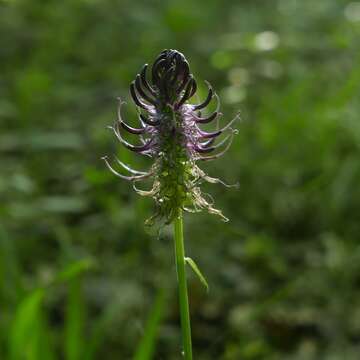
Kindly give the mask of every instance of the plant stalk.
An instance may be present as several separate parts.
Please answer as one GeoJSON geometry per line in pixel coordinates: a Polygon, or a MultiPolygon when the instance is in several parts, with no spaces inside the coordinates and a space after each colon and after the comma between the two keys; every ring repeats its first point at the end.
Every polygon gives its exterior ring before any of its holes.
{"type": "Polygon", "coordinates": [[[182,335],[182,339],[184,355],[184,360],[192,360],[192,351],[191,330],[187,287],[185,267],[185,253],[184,248],[183,229],[183,225],[182,212],[183,211],[179,210],[178,215],[174,221],[174,229],[175,251],[175,255],[177,275],[178,282],[180,314],[182,335]]]}

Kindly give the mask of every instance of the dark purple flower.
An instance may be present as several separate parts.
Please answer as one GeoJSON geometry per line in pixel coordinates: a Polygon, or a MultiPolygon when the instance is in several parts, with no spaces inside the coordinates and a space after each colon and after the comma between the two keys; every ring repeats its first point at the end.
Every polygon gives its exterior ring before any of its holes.
{"type": "Polygon", "coordinates": [[[147,75],[148,64],[145,65],[130,86],[130,93],[139,113],[139,125],[135,128],[127,124],[121,116],[121,107],[123,103],[119,101],[118,119],[111,128],[120,142],[128,149],[137,153],[153,158],[154,162],[149,171],[145,172],[135,171],[117,159],[117,163],[131,175],[122,175],[111,166],[108,159],[104,157],[106,164],[113,173],[122,178],[133,182],[135,190],[141,195],[154,197],[157,205],[157,213],[149,220],[151,224],[155,218],[164,218],[167,223],[172,221],[179,209],[196,212],[205,209],[226,219],[219,210],[213,208],[212,201],[205,199],[199,186],[202,181],[224,184],[221,180],[207,176],[195,163],[199,160],[205,161],[217,159],[222,156],[229,148],[236,130],[231,128],[232,124],[237,120],[238,116],[223,127],[219,128],[219,119],[222,114],[219,111],[219,99],[208,82],[208,94],[204,101],[198,104],[190,104],[189,101],[197,91],[197,84],[190,70],[189,65],[183,54],[175,50],[164,50],[159,54],[151,68],[151,81],[147,75]],[[135,187],[137,181],[153,178],[153,188],[146,192],[135,187]],[[140,144],[134,145],[128,142],[123,135],[125,131],[139,136],[140,144]],[[217,108],[212,114],[206,114],[206,108],[215,97],[217,104],[217,108]],[[207,124],[216,123],[215,130],[209,132],[201,129],[201,124],[207,124]],[[223,134],[227,134],[220,142],[216,140],[223,134]]]}

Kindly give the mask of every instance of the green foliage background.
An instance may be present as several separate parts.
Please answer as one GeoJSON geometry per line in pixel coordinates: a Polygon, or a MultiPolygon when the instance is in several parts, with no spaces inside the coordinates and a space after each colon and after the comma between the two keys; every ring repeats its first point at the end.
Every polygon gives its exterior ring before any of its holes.
{"type": "MultiPolygon", "coordinates": [[[[128,85],[145,62],[150,63],[163,48],[176,48],[185,54],[200,85],[206,78],[221,96],[224,119],[231,119],[239,109],[243,115],[233,147],[225,158],[204,166],[210,174],[241,185],[239,190],[226,190],[219,185],[205,186],[231,221],[226,224],[206,214],[185,217],[187,255],[195,259],[210,284],[209,295],[189,270],[195,359],[253,360],[257,359],[340,360],[359,359],[360,344],[360,120],[360,3],[343,0],[247,0],[151,1],[70,0],[56,1],[4,0],[0,2],[0,358],[5,360],[94,359],[144,359],[154,353],[153,359],[180,359],[180,337],[171,229],[164,228],[160,237],[147,233],[142,223],[152,213],[152,203],[136,196],[129,185],[108,173],[99,157],[116,153],[135,167],[146,167],[147,162],[119,147],[106,127],[116,118],[117,96],[128,101],[126,116],[134,120],[135,110],[129,99],[128,85]]],[[[201,85],[200,96],[205,96],[206,85],[201,85]]]]}

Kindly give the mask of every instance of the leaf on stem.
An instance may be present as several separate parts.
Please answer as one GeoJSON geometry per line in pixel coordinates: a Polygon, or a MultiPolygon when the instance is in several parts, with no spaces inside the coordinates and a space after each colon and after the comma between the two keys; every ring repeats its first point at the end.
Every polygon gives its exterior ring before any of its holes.
{"type": "Polygon", "coordinates": [[[194,261],[194,260],[189,257],[186,257],[184,258],[187,264],[189,264],[192,269],[198,277],[200,281],[204,286],[205,287],[207,292],[209,291],[209,286],[206,279],[205,278],[198,267],[194,261]]]}

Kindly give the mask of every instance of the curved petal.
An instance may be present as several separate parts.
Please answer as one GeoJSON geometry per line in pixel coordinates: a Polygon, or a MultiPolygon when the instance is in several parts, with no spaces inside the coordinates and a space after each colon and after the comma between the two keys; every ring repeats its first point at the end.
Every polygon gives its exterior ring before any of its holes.
{"type": "Polygon", "coordinates": [[[233,135],[233,133],[232,133],[227,136],[220,142],[216,145],[210,147],[210,146],[203,147],[201,144],[194,144],[194,150],[199,153],[208,153],[213,151],[225,144],[233,135]]]}
{"type": "Polygon", "coordinates": [[[199,110],[205,108],[211,101],[213,97],[213,90],[211,86],[208,82],[206,82],[208,86],[208,94],[205,100],[201,103],[193,106],[193,110],[199,110]]]}
{"type": "Polygon", "coordinates": [[[140,75],[141,75],[141,79],[143,84],[148,91],[155,97],[157,96],[156,91],[151,87],[146,78],[146,74],[148,66],[148,64],[145,64],[142,69],[140,75]]]}
{"type": "Polygon", "coordinates": [[[136,105],[146,110],[149,110],[149,106],[145,104],[140,100],[139,99],[136,93],[135,88],[135,82],[133,81],[130,85],[130,93],[136,105]]]}
{"type": "Polygon", "coordinates": [[[123,129],[127,131],[132,134],[138,135],[146,133],[144,128],[134,128],[128,125],[124,122],[123,121],[119,121],[119,123],[123,129]]]}
{"type": "Polygon", "coordinates": [[[161,92],[164,93],[165,96],[167,100],[170,98],[170,94],[171,86],[170,87],[168,86],[172,75],[175,70],[175,69],[173,66],[169,68],[162,77],[159,85],[161,89],[161,92]]]}
{"type": "Polygon", "coordinates": [[[141,78],[139,74],[137,75],[136,76],[135,83],[135,87],[139,95],[145,100],[151,104],[155,106],[157,105],[157,104],[156,100],[152,98],[144,92],[144,91],[141,86],[141,78]]]}
{"type": "Polygon", "coordinates": [[[158,120],[153,121],[147,118],[142,114],[140,112],[139,116],[142,122],[150,126],[156,126],[160,124],[160,121],[158,120]]]}
{"type": "Polygon", "coordinates": [[[196,124],[205,124],[209,123],[218,117],[220,114],[219,112],[215,111],[214,113],[206,117],[200,117],[194,116],[196,124]]]}
{"type": "Polygon", "coordinates": [[[194,114],[193,117],[195,118],[195,122],[198,123],[202,124],[211,122],[211,121],[219,115],[223,115],[219,112],[220,108],[220,100],[217,94],[213,92],[213,96],[217,99],[217,104],[216,109],[213,114],[207,117],[199,117],[194,114]],[[215,115],[216,113],[217,115],[215,115]]]}
{"type": "Polygon", "coordinates": [[[219,183],[225,186],[225,187],[232,188],[239,188],[239,184],[238,182],[234,184],[228,184],[223,181],[223,180],[216,178],[211,177],[207,175],[205,175],[201,177],[206,181],[213,184],[219,183]]]}
{"type": "Polygon", "coordinates": [[[111,172],[115,175],[125,180],[131,181],[140,180],[146,179],[152,175],[151,173],[147,173],[142,175],[136,176],[126,176],[121,174],[114,169],[113,168],[110,164],[106,156],[102,157],[102,159],[103,160],[104,160],[106,165],[111,172]]]}
{"type": "Polygon", "coordinates": [[[117,158],[115,158],[115,159],[119,165],[123,167],[123,168],[129,172],[134,175],[145,175],[149,173],[147,173],[142,171],[138,171],[133,169],[121,161],[117,158]]]}
{"type": "Polygon", "coordinates": [[[135,181],[133,184],[133,188],[137,194],[138,194],[142,196],[153,196],[155,194],[156,190],[153,188],[150,190],[142,190],[137,187],[136,186],[135,181]]]}
{"type": "Polygon", "coordinates": [[[182,106],[186,101],[187,100],[189,99],[191,91],[192,91],[194,79],[193,79],[191,75],[189,82],[188,80],[188,82],[184,93],[182,97],[178,103],[177,103],[175,107],[178,108],[182,106]]]}
{"type": "Polygon", "coordinates": [[[208,141],[199,143],[199,145],[203,148],[205,148],[211,146],[215,143],[216,139],[216,137],[212,138],[209,140],[208,141]]]}
{"type": "Polygon", "coordinates": [[[118,121],[124,129],[130,133],[135,134],[137,135],[142,134],[145,132],[145,128],[134,128],[130,126],[124,122],[121,113],[121,108],[124,103],[125,105],[125,102],[122,102],[120,98],[117,112],[118,117],[118,121]]]}
{"type": "Polygon", "coordinates": [[[166,63],[166,59],[165,61],[166,55],[165,57],[158,60],[153,64],[152,71],[152,79],[153,83],[158,85],[160,78],[158,72],[159,67],[161,67],[161,65],[166,63]]]}
{"type": "Polygon", "coordinates": [[[206,132],[199,129],[200,137],[200,139],[204,139],[216,137],[230,128],[230,127],[234,122],[240,118],[239,114],[238,114],[222,128],[216,131],[212,132],[206,132]]]}
{"type": "Polygon", "coordinates": [[[180,72],[183,72],[183,78],[182,82],[179,86],[177,90],[177,93],[181,93],[184,89],[189,79],[190,73],[190,68],[188,62],[184,59],[185,60],[181,62],[181,66],[182,68],[180,72]]]}
{"type": "Polygon", "coordinates": [[[113,130],[114,133],[117,138],[124,146],[130,150],[139,153],[143,153],[141,152],[148,151],[154,144],[154,140],[152,139],[150,140],[146,143],[142,145],[136,146],[137,145],[133,145],[126,141],[121,135],[121,133],[117,124],[116,123],[116,128],[114,127],[108,127],[113,130]]]}
{"type": "Polygon", "coordinates": [[[175,69],[174,73],[173,78],[171,81],[171,85],[174,86],[176,83],[180,75],[182,70],[181,61],[182,60],[180,60],[176,62],[175,69]]]}
{"type": "Polygon", "coordinates": [[[207,156],[200,156],[195,159],[196,160],[209,161],[217,159],[223,155],[228,151],[231,146],[233,139],[233,134],[232,134],[229,141],[228,142],[224,150],[216,154],[207,156]]]}
{"type": "Polygon", "coordinates": [[[189,97],[190,98],[196,93],[197,89],[197,84],[195,79],[193,79],[192,87],[189,97]]]}

